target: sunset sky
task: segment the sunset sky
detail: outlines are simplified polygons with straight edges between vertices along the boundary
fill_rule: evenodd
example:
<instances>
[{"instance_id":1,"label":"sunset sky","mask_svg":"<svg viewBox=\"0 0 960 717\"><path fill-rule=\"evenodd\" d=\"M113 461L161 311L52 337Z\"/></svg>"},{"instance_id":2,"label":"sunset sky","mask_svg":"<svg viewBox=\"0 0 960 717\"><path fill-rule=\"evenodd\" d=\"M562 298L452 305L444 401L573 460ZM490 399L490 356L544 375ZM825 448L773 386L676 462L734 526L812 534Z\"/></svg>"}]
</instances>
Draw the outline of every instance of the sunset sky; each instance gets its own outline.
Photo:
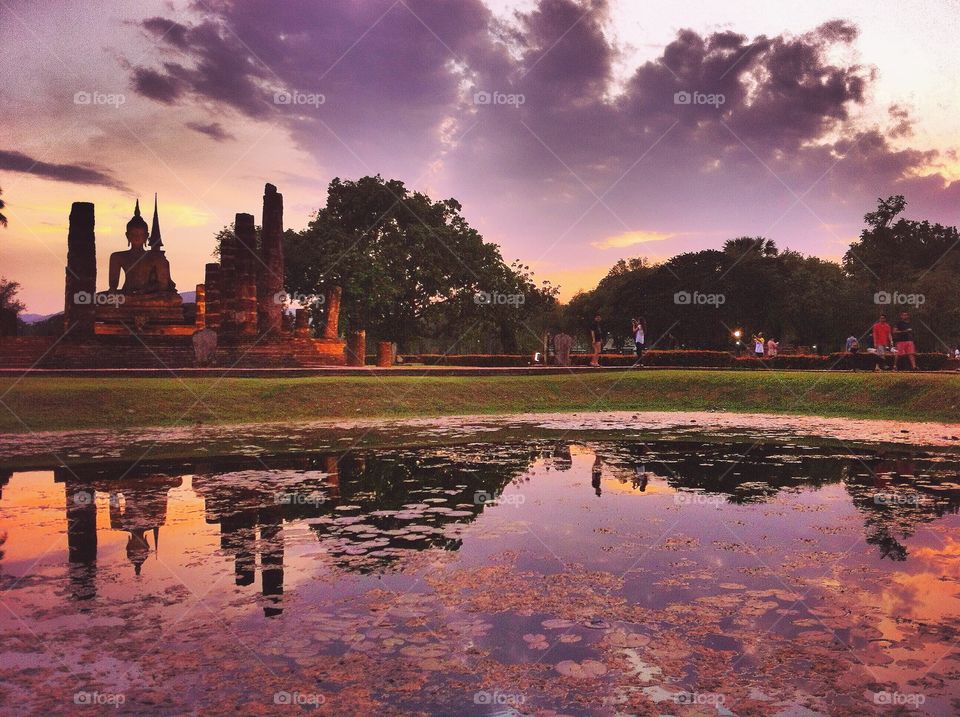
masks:
<instances>
[{"instance_id":1,"label":"sunset sky","mask_svg":"<svg viewBox=\"0 0 960 717\"><path fill-rule=\"evenodd\" d=\"M100 288L105 288L108 253L125 248L123 229L138 195L148 215L158 191L164 241L179 290L193 290L210 258L214 233L241 211L259 215L264 182L274 182L285 197L285 226L301 229L324 201L329 180L381 173L437 198L456 197L469 221L510 260L520 259L561 287L563 299L594 284L618 258L643 255L654 261L744 235L772 237L781 246L833 259L840 257L880 195L906 194L908 216L960 224L960 78L960 1L908 0L894 4L809 0L803 3L603 0L368 0L66 2L50 0L0 0L0 182L10 227L0 230L0 275L19 281L29 313L62 310L67 218L73 200L96 203ZM690 104L677 104L677 92L700 93Z\"/></svg>"}]
</instances>

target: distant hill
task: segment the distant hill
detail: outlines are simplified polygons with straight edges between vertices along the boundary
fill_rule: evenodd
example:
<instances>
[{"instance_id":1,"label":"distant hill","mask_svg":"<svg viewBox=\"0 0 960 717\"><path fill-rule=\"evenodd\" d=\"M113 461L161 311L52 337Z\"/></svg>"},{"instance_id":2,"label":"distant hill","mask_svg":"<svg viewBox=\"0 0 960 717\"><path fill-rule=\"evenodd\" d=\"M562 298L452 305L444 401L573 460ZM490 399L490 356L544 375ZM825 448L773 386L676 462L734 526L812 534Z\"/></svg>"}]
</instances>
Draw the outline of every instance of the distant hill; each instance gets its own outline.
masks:
<instances>
[{"instance_id":1,"label":"distant hill","mask_svg":"<svg viewBox=\"0 0 960 717\"><path fill-rule=\"evenodd\" d=\"M56 314L45 314L45 315L30 313L21 313L18 317L23 323L30 324L38 323L47 319Z\"/></svg>"}]
</instances>

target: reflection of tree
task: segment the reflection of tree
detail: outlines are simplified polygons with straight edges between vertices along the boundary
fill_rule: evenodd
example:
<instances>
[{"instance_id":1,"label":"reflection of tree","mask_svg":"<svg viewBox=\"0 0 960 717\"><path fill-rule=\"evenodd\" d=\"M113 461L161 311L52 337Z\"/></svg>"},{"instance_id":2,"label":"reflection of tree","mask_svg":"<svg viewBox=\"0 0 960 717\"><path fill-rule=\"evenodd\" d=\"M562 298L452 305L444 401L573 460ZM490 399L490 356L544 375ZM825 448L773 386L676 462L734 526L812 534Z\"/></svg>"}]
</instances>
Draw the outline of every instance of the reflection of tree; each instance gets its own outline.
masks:
<instances>
[{"instance_id":1,"label":"reflection of tree","mask_svg":"<svg viewBox=\"0 0 960 717\"><path fill-rule=\"evenodd\" d=\"M180 475L193 474L193 488L204 500L205 521L219 526L221 550L233 559L236 585L251 586L259 581L265 615L278 615L282 609L285 546L283 524L288 521L306 521L336 568L361 573L387 571L412 551L431 549L458 550L462 544L456 526L469 523L503 497L504 489L528 479L531 465L539 461L548 469L569 470L572 465L570 445L561 441L533 441L510 445L485 445L262 458L226 458L203 464L174 462L148 466L110 464L54 471L57 481L65 483L69 571L72 594L79 600L96 596L97 532L95 494L109 494L110 528L129 532L127 554L137 573L150 550L149 535L154 534L154 551L167 516L167 491L181 483ZM758 446L687 441L654 444L606 443L596 445L592 477L612 477L642 492L650 476L661 476L672 488L717 494L733 504L765 501L778 492L843 482L855 506L864 516L867 540L889 559L904 560L908 554L901 541L921 524L958 509L959 495L941 490L936 483L955 479L960 461L917 459L911 464L909 456L835 456L824 450L795 450L780 446ZM878 492L922 496L918 501L878 502Z\"/></svg>"},{"instance_id":2,"label":"reflection of tree","mask_svg":"<svg viewBox=\"0 0 960 717\"><path fill-rule=\"evenodd\" d=\"M842 473L844 484L855 507L865 516L866 543L878 546L882 557L897 561L907 560L908 550L900 541L913 535L919 525L933 522L947 513L957 513L960 508L960 490L942 490L938 485L942 479L955 484L960 463L953 461L938 461L925 465L904 455L883 455L848 463Z\"/></svg>"},{"instance_id":3,"label":"reflection of tree","mask_svg":"<svg viewBox=\"0 0 960 717\"><path fill-rule=\"evenodd\" d=\"M722 496L727 502L739 504L765 501L783 490L792 490L801 485L817 487L839 481L842 460L813 450L794 455L782 446L672 441L668 443L649 444L626 443L598 445L595 450L601 455L612 475L636 488L645 487L649 475L661 476L673 489L701 491Z\"/></svg>"},{"instance_id":4,"label":"reflection of tree","mask_svg":"<svg viewBox=\"0 0 960 717\"><path fill-rule=\"evenodd\" d=\"M782 446L745 446L720 443L672 442L656 444L601 444L595 448L610 475L638 487L637 478L652 471L677 490L694 490L724 497L726 501L739 504L769 500L780 491L822 486L843 481L855 507L864 514L866 542L877 546L882 557L900 561L907 559L908 550L900 541L913 535L919 524L932 522L947 513L960 511L960 491L945 491L937 483L957 481L960 462L941 459L921 460L904 453L889 454L833 455L824 450L792 451Z\"/></svg>"}]
</instances>

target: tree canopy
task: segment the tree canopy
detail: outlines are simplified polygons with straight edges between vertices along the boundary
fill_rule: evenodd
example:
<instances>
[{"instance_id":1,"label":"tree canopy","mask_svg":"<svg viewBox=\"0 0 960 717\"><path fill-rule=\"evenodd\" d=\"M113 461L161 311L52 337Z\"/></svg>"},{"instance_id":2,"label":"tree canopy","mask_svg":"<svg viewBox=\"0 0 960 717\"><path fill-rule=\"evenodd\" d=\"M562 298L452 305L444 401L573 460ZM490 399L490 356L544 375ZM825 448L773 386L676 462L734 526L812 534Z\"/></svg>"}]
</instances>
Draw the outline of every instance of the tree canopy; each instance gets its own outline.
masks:
<instances>
[{"instance_id":1,"label":"tree canopy","mask_svg":"<svg viewBox=\"0 0 960 717\"><path fill-rule=\"evenodd\" d=\"M593 315L599 311L618 346L629 337L632 317L646 320L648 347L732 349L737 328L745 339L758 332L787 344L837 352L851 334L869 343L870 327L882 311L894 322L902 309L911 312L920 350L947 350L960 343L960 237L956 228L902 218L907 199L899 195L879 199L876 210L865 214L865 227L839 263L780 249L772 238L742 236L725 241L720 248L683 253L655 265L640 257L619 260L593 290L577 294L565 307L557 304L557 289L548 282L537 282L527 265L505 262L499 249L468 224L456 199L437 200L377 175L350 181L333 179L325 202L304 231L285 232L286 290L309 305L332 286L342 286L341 324L345 330L364 328L371 340L393 340L406 352L488 353L530 351L541 346L543 332L563 329L582 339Z\"/></svg>"},{"instance_id":2,"label":"tree canopy","mask_svg":"<svg viewBox=\"0 0 960 717\"><path fill-rule=\"evenodd\" d=\"M839 351L846 336L868 337L873 323L882 311L893 321L902 309L910 312L922 350L947 350L960 342L960 239L957 228L898 218L907 206L903 195L878 200L878 209L865 215L866 227L839 263L779 250L774 241L761 237L742 237L726 241L721 250L705 250L681 254L653 267L641 259L620 260L594 290L577 295L566 310L568 326L585 326L588 317L599 310L618 342L628 336L631 316L643 316L648 324L648 343L657 342L659 347L731 348L733 331L740 328L747 337L757 331L793 344Z\"/></svg>"},{"instance_id":3,"label":"tree canopy","mask_svg":"<svg viewBox=\"0 0 960 717\"><path fill-rule=\"evenodd\" d=\"M528 266L505 263L497 245L487 242L463 217L460 204L454 199L434 201L424 193L408 190L400 180L385 180L378 175L353 181L333 180L329 185L327 201L304 231L285 234L286 283L288 292L300 296L318 296L335 284L343 288L341 322L347 329L364 328L373 337L398 341L403 350L467 352L514 351L537 344L548 315L556 310L556 290L548 282L536 283Z\"/></svg>"}]
</instances>

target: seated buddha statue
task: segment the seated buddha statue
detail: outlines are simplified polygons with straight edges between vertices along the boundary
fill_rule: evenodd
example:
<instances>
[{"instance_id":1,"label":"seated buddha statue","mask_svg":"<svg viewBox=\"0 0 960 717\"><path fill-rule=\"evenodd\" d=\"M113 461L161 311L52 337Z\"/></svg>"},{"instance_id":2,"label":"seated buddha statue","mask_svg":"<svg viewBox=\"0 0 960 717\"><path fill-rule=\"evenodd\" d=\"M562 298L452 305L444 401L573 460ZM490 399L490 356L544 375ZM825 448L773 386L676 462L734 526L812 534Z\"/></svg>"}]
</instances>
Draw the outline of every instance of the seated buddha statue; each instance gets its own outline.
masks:
<instances>
[{"instance_id":1,"label":"seated buddha statue","mask_svg":"<svg viewBox=\"0 0 960 717\"><path fill-rule=\"evenodd\" d=\"M126 236L130 249L111 253L109 264L109 292L118 292L121 269L124 275L124 283L120 292L124 294L151 294L176 291L176 287L170 276L169 262L160 247L158 221L155 208L154 220L155 236L149 236L151 246L149 250L144 249L148 239L148 227L140 213L138 201L134 215L126 225Z\"/></svg>"},{"instance_id":2,"label":"seated buddha statue","mask_svg":"<svg viewBox=\"0 0 960 717\"><path fill-rule=\"evenodd\" d=\"M133 325L140 329L148 325L178 323L184 322L183 302L170 275L170 266L162 247L156 205L154 211L153 230L148 232L147 224L140 214L139 201L137 201L134 214L127 224L125 235L129 246L128 250L111 253L109 261L109 290L98 294L96 309L97 320L106 323L118 323ZM124 285L119 286L122 272Z\"/></svg>"}]
</instances>

